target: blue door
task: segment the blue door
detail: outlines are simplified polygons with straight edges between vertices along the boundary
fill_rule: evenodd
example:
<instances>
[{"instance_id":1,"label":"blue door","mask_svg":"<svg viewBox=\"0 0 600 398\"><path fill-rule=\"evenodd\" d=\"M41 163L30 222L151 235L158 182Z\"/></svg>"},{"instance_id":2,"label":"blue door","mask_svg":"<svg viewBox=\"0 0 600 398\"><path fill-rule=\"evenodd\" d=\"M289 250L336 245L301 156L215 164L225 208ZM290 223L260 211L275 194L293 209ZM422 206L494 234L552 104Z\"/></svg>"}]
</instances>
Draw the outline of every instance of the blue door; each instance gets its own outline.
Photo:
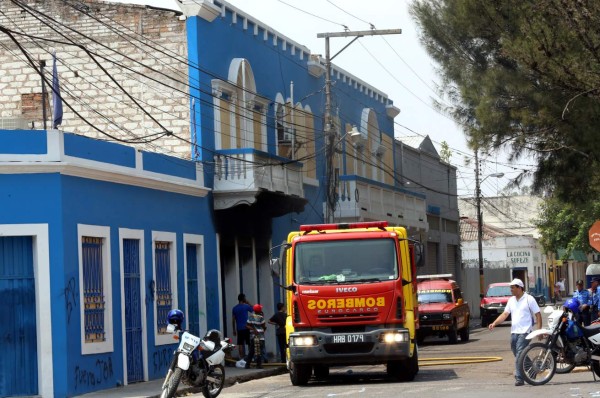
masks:
<instances>
[{"instance_id":1,"label":"blue door","mask_svg":"<svg viewBox=\"0 0 600 398\"><path fill-rule=\"evenodd\" d=\"M198 299L199 294L198 289L198 267L197 244L186 244L187 279L188 299L188 323L187 327L190 332L196 336L200 336L199 306Z\"/></svg>"},{"instance_id":2,"label":"blue door","mask_svg":"<svg viewBox=\"0 0 600 398\"><path fill-rule=\"evenodd\" d=\"M123 239L123 245L124 283L125 305L126 350L127 368L127 380L128 384L138 382L144 380L143 367L143 356L142 335L140 277L140 249L139 240L131 239Z\"/></svg>"},{"instance_id":3,"label":"blue door","mask_svg":"<svg viewBox=\"0 0 600 398\"><path fill-rule=\"evenodd\" d=\"M0 397L13 396L33 396L38 394L38 371L35 293L35 283L33 267L33 250L32 237L0 237L0 297L2 301L0 305L0 346L2 350L0 357Z\"/></svg>"}]
</instances>

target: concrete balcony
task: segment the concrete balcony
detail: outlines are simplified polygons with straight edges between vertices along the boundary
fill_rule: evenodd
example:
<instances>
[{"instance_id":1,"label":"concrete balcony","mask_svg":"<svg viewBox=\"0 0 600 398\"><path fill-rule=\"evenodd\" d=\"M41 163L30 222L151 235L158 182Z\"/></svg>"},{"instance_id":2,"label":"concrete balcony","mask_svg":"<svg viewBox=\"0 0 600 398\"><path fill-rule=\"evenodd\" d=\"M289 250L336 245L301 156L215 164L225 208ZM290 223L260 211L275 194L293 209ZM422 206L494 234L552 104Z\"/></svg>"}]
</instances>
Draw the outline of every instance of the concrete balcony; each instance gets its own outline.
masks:
<instances>
[{"instance_id":1,"label":"concrete balcony","mask_svg":"<svg viewBox=\"0 0 600 398\"><path fill-rule=\"evenodd\" d=\"M426 211L425 195L353 175L351 176L340 176L340 195L335 213L335 222L367 221L387 221L391 225L398 225L413 229L424 231L428 230Z\"/></svg>"},{"instance_id":2,"label":"concrete balcony","mask_svg":"<svg viewBox=\"0 0 600 398\"><path fill-rule=\"evenodd\" d=\"M302 162L290 162L290 159L276 156L249 148L241 149L217 150L214 159L215 163L214 184L214 204L215 210L225 210L242 205L252 206L261 203L267 207L272 216L285 214L291 211L302 210L305 203L303 187Z\"/></svg>"}]
</instances>

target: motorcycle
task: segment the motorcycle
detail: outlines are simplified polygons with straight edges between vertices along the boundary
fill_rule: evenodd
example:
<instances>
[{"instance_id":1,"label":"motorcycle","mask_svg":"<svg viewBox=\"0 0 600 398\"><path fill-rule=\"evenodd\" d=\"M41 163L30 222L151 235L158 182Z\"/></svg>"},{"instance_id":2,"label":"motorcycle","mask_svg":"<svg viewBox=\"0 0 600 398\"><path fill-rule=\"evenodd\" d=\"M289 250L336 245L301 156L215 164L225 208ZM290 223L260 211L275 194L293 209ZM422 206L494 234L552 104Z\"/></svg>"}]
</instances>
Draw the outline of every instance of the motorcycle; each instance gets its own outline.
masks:
<instances>
[{"instance_id":1,"label":"motorcycle","mask_svg":"<svg viewBox=\"0 0 600 398\"><path fill-rule=\"evenodd\" d=\"M539 337L547 337L546 341L529 344L520 354L516 361L521 370L525 381L532 385L543 385L550 381L556 373L568 373L576 366L586 366L592 370L594 377L600 376L600 324L584 327L577 325L572 312L566 308L554 309L548 306L545 313L549 313L548 322L548 327L533 331L525 337L529 340Z\"/></svg>"},{"instance_id":2,"label":"motorcycle","mask_svg":"<svg viewBox=\"0 0 600 398\"><path fill-rule=\"evenodd\" d=\"M539 306L541 307L546 305L545 295L543 294L536 294L532 292L528 292L528 294L534 298Z\"/></svg>"},{"instance_id":3,"label":"motorcycle","mask_svg":"<svg viewBox=\"0 0 600 398\"><path fill-rule=\"evenodd\" d=\"M193 387L200 387L205 398L215 398L221 393L225 379L225 372L223 364L225 354L230 352L235 347L229 339L222 339L219 330L209 330L202 339L188 332L181 329L181 323L183 319L183 313L178 310L181 318L173 319L169 316L167 332L172 333L175 340L180 340L180 344L175 351L162 387L160 398L170 398L174 397L180 382Z\"/></svg>"}]
</instances>

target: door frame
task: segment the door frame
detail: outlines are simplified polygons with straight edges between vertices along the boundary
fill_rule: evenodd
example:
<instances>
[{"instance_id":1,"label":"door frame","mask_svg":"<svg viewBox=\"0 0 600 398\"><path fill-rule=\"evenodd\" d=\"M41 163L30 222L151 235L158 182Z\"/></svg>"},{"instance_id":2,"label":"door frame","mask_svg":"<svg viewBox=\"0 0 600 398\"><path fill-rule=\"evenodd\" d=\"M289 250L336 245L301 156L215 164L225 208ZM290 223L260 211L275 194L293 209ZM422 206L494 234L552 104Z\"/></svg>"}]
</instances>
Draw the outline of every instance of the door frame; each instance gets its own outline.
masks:
<instances>
[{"instance_id":1,"label":"door frame","mask_svg":"<svg viewBox=\"0 0 600 398\"><path fill-rule=\"evenodd\" d=\"M4 237L13 236L32 236L33 265L35 280L36 314L36 326L38 366L38 394L43 397L54 398L53 352L52 348L53 336L43 339L41 331L52 331L51 306L50 267L49 244L49 224L0 224L0 236Z\"/></svg>"},{"instance_id":2,"label":"door frame","mask_svg":"<svg viewBox=\"0 0 600 398\"><path fill-rule=\"evenodd\" d=\"M205 250L203 235L190 234L184 233L183 236L183 245L184 277L185 313L189 315L188 301L190 292L188 291L187 284L187 272L188 268L186 250L188 244L195 245L197 249L196 257L197 259L198 297L199 319L200 334L208 332L207 325L206 288L206 272L204 252Z\"/></svg>"},{"instance_id":3,"label":"door frame","mask_svg":"<svg viewBox=\"0 0 600 398\"><path fill-rule=\"evenodd\" d=\"M124 228L119 228L119 251L120 273L121 307L122 340L123 348L123 381L124 385L128 385L127 376L126 339L126 332L124 278L123 243L123 239L132 239L139 240L140 281L141 322L142 328L142 351L143 373L143 380L148 382L148 349L147 332L148 328L146 315L147 309L146 304L145 273L145 254L144 231Z\"/></svg>"}]
</instances>

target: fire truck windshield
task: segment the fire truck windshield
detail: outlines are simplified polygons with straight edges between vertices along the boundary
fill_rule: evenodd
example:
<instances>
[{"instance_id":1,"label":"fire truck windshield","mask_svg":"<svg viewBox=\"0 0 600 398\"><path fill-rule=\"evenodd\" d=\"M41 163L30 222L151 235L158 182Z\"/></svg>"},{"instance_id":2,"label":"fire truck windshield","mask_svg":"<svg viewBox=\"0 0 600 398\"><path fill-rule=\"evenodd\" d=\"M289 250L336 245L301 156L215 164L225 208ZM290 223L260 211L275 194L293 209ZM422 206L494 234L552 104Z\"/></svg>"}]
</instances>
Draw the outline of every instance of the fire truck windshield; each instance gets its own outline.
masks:
<instances>
[{"instance_id":1,"label":"fire truck windshield","mask_svg":"<svg viewBox=\"0 0 600 398\"><path fill-rule=\"evenodd\" d=\"M397 279L399 274L397 260L396 244L393 239L330 240L324 241L302 242L295 245L295 269L294 274L296 282L302 284L322 284L372 282L393 280Z\"/></svg>"}]
</instances>

